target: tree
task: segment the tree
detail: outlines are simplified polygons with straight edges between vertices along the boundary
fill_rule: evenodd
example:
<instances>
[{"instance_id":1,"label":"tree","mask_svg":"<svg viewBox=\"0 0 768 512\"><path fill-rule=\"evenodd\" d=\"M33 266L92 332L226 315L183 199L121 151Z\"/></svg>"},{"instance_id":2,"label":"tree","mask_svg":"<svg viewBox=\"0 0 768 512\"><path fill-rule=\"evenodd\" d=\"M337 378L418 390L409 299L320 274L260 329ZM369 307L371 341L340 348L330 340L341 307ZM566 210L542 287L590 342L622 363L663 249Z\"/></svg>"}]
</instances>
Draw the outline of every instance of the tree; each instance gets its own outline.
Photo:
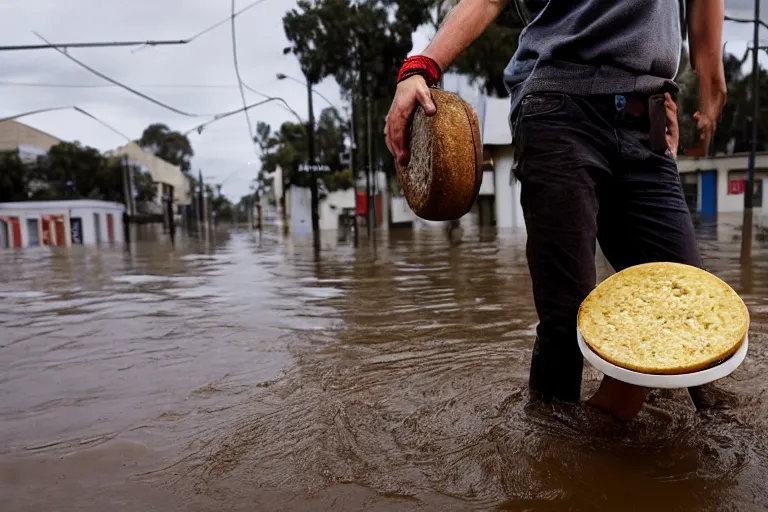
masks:
<instances>
[{"instance_id":1,"label":"tree","mask_svg":"<svg viewBox=\"0 0 768 512\"><path fill-rule=\"evenodd\" d=\"M78 142L62 142L53 147L48 151L44 173L48 187L46 194L61 198L77 199L82 198L102 199L114 201L122 197L122 183L120 175L112 176L113 171L99 151L94 148L83 146Z\"/></svg>"},{"instance_id":2,"label":"tree","mask_svg":"<svg viewBox=\"0 0 768 512\"><path fill-rule=\"evenodd\" d=\"M496 20L463 52L455 60L449 70L456 73L469 77L471 83L480 85L485 94L502 98L509 95L504 80L504 71L518 47L519 36L524 24L513 5L511 1L508 6ZM458 0L437 0L437 13L434 24L437 29L450 8L458 4Z\"/></svg>"},{"instance_id":3,"label":"tree","mask_svg":"<svg viewBox=\"0 0 768 512\"><path fill-rule=\"evenodd\" d=\"M394 175L394 161L390 158L377 158L376 155L387 155L382 130L387 110L396 86L397 71L412 48L412 34L421 26L429 23L435 0L298 0L296 8L290 10L283 19L285 33L292 46L285 50L296 55L306 77L312 85L329 76L333 76L352 105L355 117L362 122L354 123L360 128L355 138L360 141L355 152L355 161L367 166L370 159L376 168L381 162L386 165L385 170L389 176ZM369 103L371 108L372 154L367 154L365 114Z\"/></svg>"},{"instance_id":4,"label":"tree","mask_svg":"<svg viewBox=\"0 0 768 512\"><path fill-rule=\"evenodd\" d=\"M215 215L216 221L222 221L231 220L233 204L225 197L218 194L213 194L211 201L211 210Z\"/></svg>"},{"instance_id":5,"label":"tree","mask_svg":"<svg viewBox=\"0 0 768 512\"><path fill-rule=\"evenodd\" d=\"M27 171L19 156L17 151L0 153L0 202L24 201L28 199L28 185L29 179Z\"/></svg>"},{"instance_id":6,"label":"tree","mask_svg":"<svg viewBox=\"0 0 768 512\"><path fill-rule=\"evenodd\" d=\"M306 125L285 121L277 132L272 132L269 125L259 121L256 127L256 135L254 140L261 150L262 172L258 175L262 186L268 185L269 176L279 167L283 170L284 184L294 184L307 187L308 173L298 173L298 167L308 161L308 142ZM319 114L315 135L315 150L318 163L329 167L332 173L343 171L344 167L341 161L341 156L345 148L344 139L348 132L346 125L335 108L326 108ZM329 175L322 174L318 177L324 181L330 180Z\"/></svg>"},{"instance_id":7,"label":"tree","mask_svg":"<svg viewBox=\"0 0 768 512\"><path fill-rule=\"evenodd\" d=\"M296 8L290 10L283 18L285 33L292 45L287 51L295 54L307 79L314 85L328 76L334 76L344 91L354 91L362 84L366 85L373 97L389 96L394 89L397 70L412 47L412 34L420 26L429 21L429 12L434 0L369 0L362 2L353 2L349 0L298 0Z\"/></svg>"},{"instance_id":8,"label":"tree","mask_svg":"<svg viewBox=\"0 0 768 512\"><path fill-rule=\"evenodd\" d=\"M145 172L140 169L135 167L133 171L134 188L136 193L136 200L139 201L154 202L157 194L157 185L153 180L149 172Z\"/></svg>"},{"instance_id":9,"label":"tree","mask_svg":"<svg viewBox=\"0 0 768 512\"><path fill-rule=\"evenodd\" d=\"M183 172L189 173L191 166L191 159L194 155L194 151L188 138L179 132L170 130L165 124L155 123L147 127L142 134L141 138L137 142L139 146L167 162L180 167Z\"/></svg>"}]
</instances>

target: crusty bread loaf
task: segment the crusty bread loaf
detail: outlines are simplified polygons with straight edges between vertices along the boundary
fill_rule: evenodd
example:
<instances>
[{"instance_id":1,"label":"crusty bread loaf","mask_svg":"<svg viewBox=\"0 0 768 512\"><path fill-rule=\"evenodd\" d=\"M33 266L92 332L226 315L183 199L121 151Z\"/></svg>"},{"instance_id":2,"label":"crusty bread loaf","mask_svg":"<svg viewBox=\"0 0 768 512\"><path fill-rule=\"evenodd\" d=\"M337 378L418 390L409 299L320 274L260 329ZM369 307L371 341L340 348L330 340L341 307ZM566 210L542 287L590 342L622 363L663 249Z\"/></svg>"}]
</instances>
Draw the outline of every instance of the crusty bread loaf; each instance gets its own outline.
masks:
<instances>
[{"instance_id":1,"label":"crusty bread loaf","mask_svg":"<svg viewBox=\"0 0 768 512\"><path fill-rule=\"evenodd\" d=\"M409 139L411 158L407 168L397 167L397 176L408 204L417 216L427 220L444 221L459 219L471 209L478 195L482 178L482 148L478 118L472 107L457 95L432 88L432 96L438 111L434 116L427 116L421 106L417 107L411 126Z\"/></svg>"},{"instance_id":2,"label":"crusty bread loaf","mask_svg":"<svg viewBox=\"0 0 768 512\"><path fill-rule=\"evenodd\" d=\"M749 322L749 313L743 301L730 286L710 273L692 266L670 263L649 263L628 268L611 276L595 288L581 305L578 316L578 326L586 344L601 357L620 367L648 374L683 374L702 370L733 355L746 338Z\"/></svg>"}]
</instances>

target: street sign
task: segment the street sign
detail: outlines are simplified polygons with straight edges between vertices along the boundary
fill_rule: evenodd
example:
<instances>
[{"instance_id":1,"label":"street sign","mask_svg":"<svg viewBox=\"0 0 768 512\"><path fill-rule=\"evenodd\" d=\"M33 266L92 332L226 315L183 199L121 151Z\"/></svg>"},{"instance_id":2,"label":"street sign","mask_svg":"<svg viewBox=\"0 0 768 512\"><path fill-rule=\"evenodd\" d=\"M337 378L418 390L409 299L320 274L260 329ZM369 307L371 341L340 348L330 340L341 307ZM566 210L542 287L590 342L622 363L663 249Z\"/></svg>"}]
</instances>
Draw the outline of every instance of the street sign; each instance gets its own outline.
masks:
<instances>
[{"instance_id":1,"label":"street sign","mask_svg":"<svg viewBox=\"0 0 768 512\"><path fill-rule=\"evenodd\" d=\"M310 172L312 169L316 172L330 172L331 170L329 166L324 164L315 164L311 166L307 164L300 164L298 168L298 172Z\"/></svg>"}]
</instances>

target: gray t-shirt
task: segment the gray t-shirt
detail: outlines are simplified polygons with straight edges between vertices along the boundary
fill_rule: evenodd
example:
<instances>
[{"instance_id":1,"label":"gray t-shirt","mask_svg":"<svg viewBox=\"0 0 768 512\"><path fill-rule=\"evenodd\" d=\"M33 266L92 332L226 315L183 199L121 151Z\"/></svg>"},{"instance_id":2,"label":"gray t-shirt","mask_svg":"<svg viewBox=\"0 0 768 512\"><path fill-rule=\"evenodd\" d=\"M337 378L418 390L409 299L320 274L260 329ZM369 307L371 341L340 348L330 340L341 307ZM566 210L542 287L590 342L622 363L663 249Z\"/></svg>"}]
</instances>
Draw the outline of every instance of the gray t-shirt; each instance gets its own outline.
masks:
<instances>
[{"instance_id":1,"label":"gray t-shirt","mask_svg":"<svg viewBox=\"0 0 768 512\"><path fill-rule=\"evenodd\" d=\"M535 92L562 92L580 95L636 93L654 94L665 90L678 91L673 80L678 68L682 42L681 31L681 8L679 0L525 0L530 22L520 35L519 47L505 71L505 81L510 91L513 111L525 95Z\"/></svg>"}]
</instances>

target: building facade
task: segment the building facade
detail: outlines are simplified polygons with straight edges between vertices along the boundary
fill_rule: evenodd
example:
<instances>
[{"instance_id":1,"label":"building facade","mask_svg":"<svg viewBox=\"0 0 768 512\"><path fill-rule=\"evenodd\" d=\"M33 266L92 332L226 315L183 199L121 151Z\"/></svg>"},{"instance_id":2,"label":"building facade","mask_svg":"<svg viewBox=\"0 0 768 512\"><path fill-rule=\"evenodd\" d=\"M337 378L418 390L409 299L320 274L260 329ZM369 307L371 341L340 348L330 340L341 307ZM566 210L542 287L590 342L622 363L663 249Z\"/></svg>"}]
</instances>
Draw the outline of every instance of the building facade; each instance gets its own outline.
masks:
<instances>
[{"instance_id":1,"label":"building facade","mask_svg":"<svg viewBox=\"0 0 768 512\"><path fill-rule=\"evenodd\" d=\"M104 243L122 243L124 239L123 215L125 208L122 204L95 200L73 200L71 201L32 201L5 203L0 203L0 249L9 248L20 248L40 246L52 246L69 247L75 245L98 245Z\"/></svg>"},{"instance_id":2,"label":"building facade","mask_svg":"<svg viewBox=\"0 0 768 512\"><path fill-rule=\"evenodd\" d=\"M0 152L7 151L18 151L20 158L24 163L29 164L35 163L39 157L45 156L52 147L62 142L62 140L35 128L16 121L11 120L0 122Z\"/></svg>"},{"instance_id":3,"label":"building facade","mask_svg":"<svg viewBox=\"0 0 768 512\"><path fill-rule=\"evenodd\" d=\"M157 187L154 204L153 213L163 214L167 201L171 200L175 206L174 210L178 215L184 207L188 207L193 203L189 178L182 172L180 167L173 165L141 148L138 144L132 142L126 145L104 153L108 156L125 158L128 165L139 168L144 172L148 172Z\"/></svg>"}]
</instances>

